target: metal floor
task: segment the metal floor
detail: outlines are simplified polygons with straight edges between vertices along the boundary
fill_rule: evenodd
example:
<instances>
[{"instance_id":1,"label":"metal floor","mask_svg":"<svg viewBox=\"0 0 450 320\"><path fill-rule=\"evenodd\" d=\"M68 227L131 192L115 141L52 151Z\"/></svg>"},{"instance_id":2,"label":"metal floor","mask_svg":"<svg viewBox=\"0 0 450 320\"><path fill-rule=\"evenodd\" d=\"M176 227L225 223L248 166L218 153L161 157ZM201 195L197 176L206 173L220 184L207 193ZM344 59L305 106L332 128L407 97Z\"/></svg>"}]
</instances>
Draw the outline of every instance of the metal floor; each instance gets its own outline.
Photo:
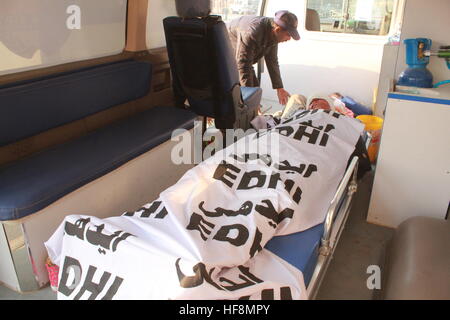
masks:
<instances>
[{"instance_id":1,"label":"metal floor","mask_svg":"<svg viewBox=\"0 0 450 320\"><path fill-rule=\"evenodd\" d=\"M381 271L381 278L383 278L384 254L387 243L393 235L394 229L379 226L365 222L368 209L373 182L374 172L372 171L365 175L358 185L358 190L354 197L354 201L346 224L336 249L334 255L320 288L316 299L321 300L367 300L376 299L380 293L379 290L369 290L367 286L367 279L371 274L367 274L367 268L372 265L376 265L380 267Z\"/></svg>"},{"instance_id":2,"label":"metal floor","mask_svg":"<svg viewBox=\"0 0 450 320\"><path fill-rule=\"evenodd\" d=\"M369 300L377 296L377 291L369 290L366 284L369 274L367 274L367 267L371 265L379 265L382 271L383 263L383 254L386 244L393 234L393 230L388 228L377 226L366 222L366 217L370 198L370 194L373 182L373 171L365 175L359 184L357 192L354 197L354 201L346 225L334 254L326 275L318 292L317 299L327 299L339 300L346 299ZM0 285L0 300L52 300L56 299L56 295L49 286L35 292L24 294L20 294Z\"/></svg>"},{"instance_id":3,"label":"metal floor","mask_svg":"<svg viewBox=\"0 0 450 320\"><path fill-rule=\"evenodd\" d=\"M50 286L48 286L40 290L33 292L22 294L16 292L7 288L4 286L0 284L0 300L56 300L56 293L51 290Z\"/></svg>"}]
</instances>

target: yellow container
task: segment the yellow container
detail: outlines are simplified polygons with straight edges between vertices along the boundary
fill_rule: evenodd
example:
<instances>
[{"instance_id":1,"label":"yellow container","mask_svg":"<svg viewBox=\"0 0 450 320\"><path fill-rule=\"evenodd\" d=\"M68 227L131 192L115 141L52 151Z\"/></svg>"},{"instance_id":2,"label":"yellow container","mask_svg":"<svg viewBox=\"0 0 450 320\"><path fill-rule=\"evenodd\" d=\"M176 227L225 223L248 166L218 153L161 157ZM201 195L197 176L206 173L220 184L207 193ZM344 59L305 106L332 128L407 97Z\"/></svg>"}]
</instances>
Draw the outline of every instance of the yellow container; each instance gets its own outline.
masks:
<instances>
[{"instance_id":1,"label":"yellow container","mask_svg":"<svg viewBox=\"0 0 450 320\"><path fill-rule=\"evenodd\" d=\"M365 124L365 130L371 133L372 137L371 143L368 148L368 154L371 162L374 163L376 162L379 146L381 138L381 133L384 120L380 117L368 115L361 115L356 118Z\"/></svg>"}]
</instances>

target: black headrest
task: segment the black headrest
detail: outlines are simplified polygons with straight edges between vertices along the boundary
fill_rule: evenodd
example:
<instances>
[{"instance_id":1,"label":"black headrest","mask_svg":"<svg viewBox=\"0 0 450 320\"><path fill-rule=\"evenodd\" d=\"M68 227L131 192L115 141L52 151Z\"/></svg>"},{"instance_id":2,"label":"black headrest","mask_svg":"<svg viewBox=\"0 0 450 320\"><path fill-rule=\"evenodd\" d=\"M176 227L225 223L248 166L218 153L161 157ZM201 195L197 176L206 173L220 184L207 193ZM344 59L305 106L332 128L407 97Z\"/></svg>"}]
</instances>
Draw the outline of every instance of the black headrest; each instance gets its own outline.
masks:
<instances>
[{"instance_id":1,"label":"black headrest","mask_svg":"<svg viewBox=\"0 0 450 320\"><path fill-rule=\"evenodd\" d=\"M209 15L211 11L211 5L210 0L175 0L176 4L177 15L183 18L188 18L205 17Z\"/></svg>"}]
</instances>

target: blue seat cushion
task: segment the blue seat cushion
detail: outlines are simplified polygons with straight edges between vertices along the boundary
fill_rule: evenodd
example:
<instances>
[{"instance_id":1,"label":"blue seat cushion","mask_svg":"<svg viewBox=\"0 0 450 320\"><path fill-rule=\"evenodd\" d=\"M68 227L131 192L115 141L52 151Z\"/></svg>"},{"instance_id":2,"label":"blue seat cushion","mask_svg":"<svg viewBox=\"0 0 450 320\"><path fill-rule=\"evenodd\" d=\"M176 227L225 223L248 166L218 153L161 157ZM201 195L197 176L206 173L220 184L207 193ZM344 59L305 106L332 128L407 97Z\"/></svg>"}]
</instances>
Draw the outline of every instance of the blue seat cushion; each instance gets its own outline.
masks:
<instances>
[{"instance_id":1,"label":"blue seat cushion","mask_svg":"<svg viewBox=\"0 0 450 320\"><path fill-rule=\"evenodd\" d=\"M64 124L72 122L117 105L143 97L149 92L151 86L152 66L149 62L125 61L117 63L79 70L73 72L41 78L35 81L26 81L0 88L0 146L8 144Z\"/></svg>"},{"instance_id":2,"label":"blue seat cushion","mask_svg":"<svg viewBox=\"0 0 450 320\"><path fill-rule=\"evenodd\" d=\"M257 106L259 106L262 96L262 89L258 87L240 87L244 103L252 109Z\"/></svg>"},{"instance_id":3,"label":"blue seat cushion","mask_svg":"<svg viewBox=\"0 0 450 320\"><path fill-rule=\"evenodd\" d=\"M297 268L303 273L305 285L308 286L313 274L317 262L321 238L324 231L324 225L323 223L304 231L288 235L274 237L266 244L265 248Z\"/></svg>"},{"instance_id":4,"label":"blue seat cushion","mask_svg":"<svg viewBox=\"0 0 450 320\"><path fill-rule=\"evenodd\" d=\"M196 115L187 110L171 107L156 107L98 130L72 141L41 152L7 166L0 168L0 221L13 220L25 217L42 209L67 194L105 174L143 153L170 139L173 130L177 128L189 129L193 127ZM170 161L170 159L161 159L161 161Z\"/></svg>"}]
</instances>

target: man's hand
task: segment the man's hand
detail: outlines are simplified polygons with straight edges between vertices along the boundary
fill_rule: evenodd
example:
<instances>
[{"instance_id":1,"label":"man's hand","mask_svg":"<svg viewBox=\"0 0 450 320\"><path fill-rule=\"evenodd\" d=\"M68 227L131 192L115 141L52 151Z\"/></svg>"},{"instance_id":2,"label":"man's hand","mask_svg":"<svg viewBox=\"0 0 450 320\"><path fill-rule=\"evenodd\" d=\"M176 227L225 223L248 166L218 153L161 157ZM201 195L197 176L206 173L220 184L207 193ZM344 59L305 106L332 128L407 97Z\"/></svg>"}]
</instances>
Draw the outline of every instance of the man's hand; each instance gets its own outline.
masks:
<instances>
[{"instance_id":1,"label":"man's hand","mask_svg":"<svg viewBox=\"0 0 450 320\"><path fill-rule=\"evenodd\" d=\"M277 93L280 105L286 105L290 96L290 95L284 88L280 88L275 90L277 90Z\"/></svg>"}]
</instances>

